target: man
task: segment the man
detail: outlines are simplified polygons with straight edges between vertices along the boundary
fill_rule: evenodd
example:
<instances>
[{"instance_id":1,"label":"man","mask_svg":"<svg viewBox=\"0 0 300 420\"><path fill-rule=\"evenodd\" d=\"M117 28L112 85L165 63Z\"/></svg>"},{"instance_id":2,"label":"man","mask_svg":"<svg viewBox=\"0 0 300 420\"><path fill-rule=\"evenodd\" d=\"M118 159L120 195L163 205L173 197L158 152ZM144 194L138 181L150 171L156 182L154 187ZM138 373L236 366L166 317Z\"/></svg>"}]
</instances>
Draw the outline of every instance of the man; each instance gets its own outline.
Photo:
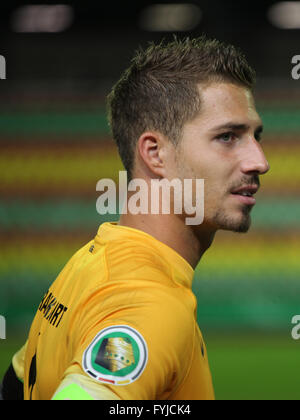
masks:
<instances>
[{"instance_id":1,"label":"man","mask_svg":"<svg viewBox=\"0 0 300 420\"><path fill-rule=\"evenodd\" d=\"M196 225L187 225L185 211L178 215L174 210L176 195L170 195L172 211L167 214L133 214L129 212L122 214L118 223L106 223L101 226L96 237L72 258L41 301L26 344L15 356L3 384L4 399L22 398L29 399L85 399L172 400L215 399L205 345L196 320L196 300L191 290L194 269L220 229L238 232L248 232L251 222L250 213L255 203L254 195L260 186L259 176L268 172L269 167L260 144L262 123L256 111L252 91L255 75L242 54L232 46L202 37L198 39L175 40L169 43L153 44L137 53L129 67L115 86L108 98L109 116L112 132L130 180L141 179L151 188L151 180L190 180L204 179L205 185L203 223ZM194 183L192 187L193 199L198 196Z\"/></svg>"}]
</instances>

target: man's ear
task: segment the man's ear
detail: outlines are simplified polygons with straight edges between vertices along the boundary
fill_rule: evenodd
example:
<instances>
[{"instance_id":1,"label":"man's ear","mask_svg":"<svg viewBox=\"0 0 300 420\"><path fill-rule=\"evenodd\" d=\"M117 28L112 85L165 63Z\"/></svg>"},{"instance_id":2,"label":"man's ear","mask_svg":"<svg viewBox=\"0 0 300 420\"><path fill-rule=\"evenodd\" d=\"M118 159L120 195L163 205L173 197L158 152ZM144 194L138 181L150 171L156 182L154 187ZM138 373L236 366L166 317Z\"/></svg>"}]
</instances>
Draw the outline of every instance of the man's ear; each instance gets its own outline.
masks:
<instances>
[{"instance_id":1,"label":"man's ear","mask_svg":"<svg viewBox=\"0 0 300 420\"><path fill-rule=\"evenodd\" d=\"M149 131L142 134L139 139L137 145L137 160L138 162L148 174L151 178L154 177L164 178L166 175L165 160L167 140L161 133Z\"/></svg>"}]
</instances>

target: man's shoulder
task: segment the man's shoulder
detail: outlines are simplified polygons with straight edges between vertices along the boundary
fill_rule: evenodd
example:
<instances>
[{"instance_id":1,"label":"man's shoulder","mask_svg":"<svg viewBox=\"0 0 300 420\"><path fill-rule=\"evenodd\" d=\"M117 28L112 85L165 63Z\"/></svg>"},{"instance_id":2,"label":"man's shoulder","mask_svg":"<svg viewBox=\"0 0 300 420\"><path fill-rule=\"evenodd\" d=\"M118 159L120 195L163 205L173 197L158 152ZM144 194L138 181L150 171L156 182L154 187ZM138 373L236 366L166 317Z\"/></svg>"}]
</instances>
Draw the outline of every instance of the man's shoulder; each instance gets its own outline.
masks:
<instances>
[{"instance_id":1,"label":"man's shoulder","mask_svg":"<svg viewBox=\"0 0 300 420\"><path fill-rule=\"evenodd\" d=\"M121 241L108 244L105 251L105 259L110 279L111 278L117 278L130 277L136 279L150 279L159 281L161 283L168 284L172 279L172 271L171 267L172 261L168 261L154 248L141 242L131 241L125 243Z\"/></svg>"},{"instance_id":2,"label":"man's shoulder","mask_svg":"<svg viewBox=\"0 0 300 420\"><path fill-rule=\"evenodd\" d=\"M91 293L102 298L107 292L115 300L123 299L126 293L126 301L133 299L132 294L134 294L134 300L138 298L142 302L152 302L151 306L160 305L168 306L171 311L188 308L189 313L195 309L195 298L192 292L188 287L184 287L177 280L174 273L172 260L168 261L165 256L160 254L158 249L142 241L130 240L115 240L102 243L95 238L77 251L61 273L55 284L58 288L62 287L66 289L67 284L72 284L72 289L83 297Z\"/></svg>"},{"instance_id":3,"label":"man's shoulder","mask_svg":"<svg viewBox=\"0 0 300 420\"><path fill-rule=\"evenodd\" d=\"M127 296L127 302L138 303L144 309L140 311L150 314L153 321L156 317L155 314L166 323L168 319L172 322L180 317L184 325L193 320L196 306L195 296L189 288L183 286L177 282L172 269L172 261L168 261L154 249L143 244L133 243L128 243L126 248L122 247L122 244L107 247L106 253L106 261L108 274L107 281L110 284L119 284L118 290L121 298L124 292Z\"/></svg>"}]
</instances>

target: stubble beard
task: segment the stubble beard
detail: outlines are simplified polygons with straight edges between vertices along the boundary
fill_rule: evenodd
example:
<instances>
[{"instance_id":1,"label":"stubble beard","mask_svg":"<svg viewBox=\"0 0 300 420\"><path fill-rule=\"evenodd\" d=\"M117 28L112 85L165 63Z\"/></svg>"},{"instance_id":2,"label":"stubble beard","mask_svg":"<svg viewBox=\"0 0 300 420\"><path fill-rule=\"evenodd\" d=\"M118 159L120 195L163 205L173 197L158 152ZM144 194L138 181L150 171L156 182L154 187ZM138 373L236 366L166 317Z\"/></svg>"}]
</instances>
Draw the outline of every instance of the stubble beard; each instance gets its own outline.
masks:
<instances>
[{"instance_id":1,"label":"stubble beard","mask_svg":"<svg viewBox=\"0 0 300 420\"><path fill-rule=\"evenodd\" d=\"M217 230L221 230L230 231L237 233L247 233L251 226L251 218L250 211L249 207L244 206L242 210L242 217L238 219L228 215L220 210L217 212L213 218L213 225L217 226Z\"/></svg>"},{"instance_id":2,"label":"stubble beard","mask_svg":"<svg viewBox=\"0 0 300 420\"><path fill-rule=\"evenodd\" d=\"M241 207L241 217L238 218L230 215L226 214L224 210L220 209L216 210L214 216L209 218L209 222L206 217L206 211L204 217L204 224L208 221L208 226L213 226L215 231L220 230L231 231L237 233L247 233L251 226L251 214L252 207L246 206ZM183 180L187 178L197 180L197 175L194 170L187 166L185 161L184 156L180 151L180 144L176 151L175 160L177 168L177 173L180 179ZM259 184L259 180L255 178L254 183ZM245 183L250 182L245 178ZM209 198L205 195L205 201ZM188 172L185 168L189 168ZM212 195L210 191L210 196Z\"/></svg>"}]
</instances>

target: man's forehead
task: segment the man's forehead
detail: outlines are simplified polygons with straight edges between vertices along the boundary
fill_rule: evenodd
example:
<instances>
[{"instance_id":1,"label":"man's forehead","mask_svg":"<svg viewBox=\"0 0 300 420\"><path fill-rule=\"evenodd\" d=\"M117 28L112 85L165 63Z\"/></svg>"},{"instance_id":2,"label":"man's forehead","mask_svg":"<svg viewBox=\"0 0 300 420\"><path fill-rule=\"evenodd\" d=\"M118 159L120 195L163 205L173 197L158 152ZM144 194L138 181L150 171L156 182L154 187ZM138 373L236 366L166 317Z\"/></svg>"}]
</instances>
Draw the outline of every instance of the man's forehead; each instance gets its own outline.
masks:
<instances>
[{"instance_id":1,"label":"man's forehead","mask_svg":"<svg viewBox=\"0 0 300 420\"><path fill-rule=\"evenodd\" d=\"M201 103L201 109L199 117L202 121L206 121L209 125L220 126L233 123L237 125L242 125L261 126L262 122L257 112L252 92L245 87L229 83L223 83L213 83L204 88L200 87Z\"/></svg>"}]
</instances>

